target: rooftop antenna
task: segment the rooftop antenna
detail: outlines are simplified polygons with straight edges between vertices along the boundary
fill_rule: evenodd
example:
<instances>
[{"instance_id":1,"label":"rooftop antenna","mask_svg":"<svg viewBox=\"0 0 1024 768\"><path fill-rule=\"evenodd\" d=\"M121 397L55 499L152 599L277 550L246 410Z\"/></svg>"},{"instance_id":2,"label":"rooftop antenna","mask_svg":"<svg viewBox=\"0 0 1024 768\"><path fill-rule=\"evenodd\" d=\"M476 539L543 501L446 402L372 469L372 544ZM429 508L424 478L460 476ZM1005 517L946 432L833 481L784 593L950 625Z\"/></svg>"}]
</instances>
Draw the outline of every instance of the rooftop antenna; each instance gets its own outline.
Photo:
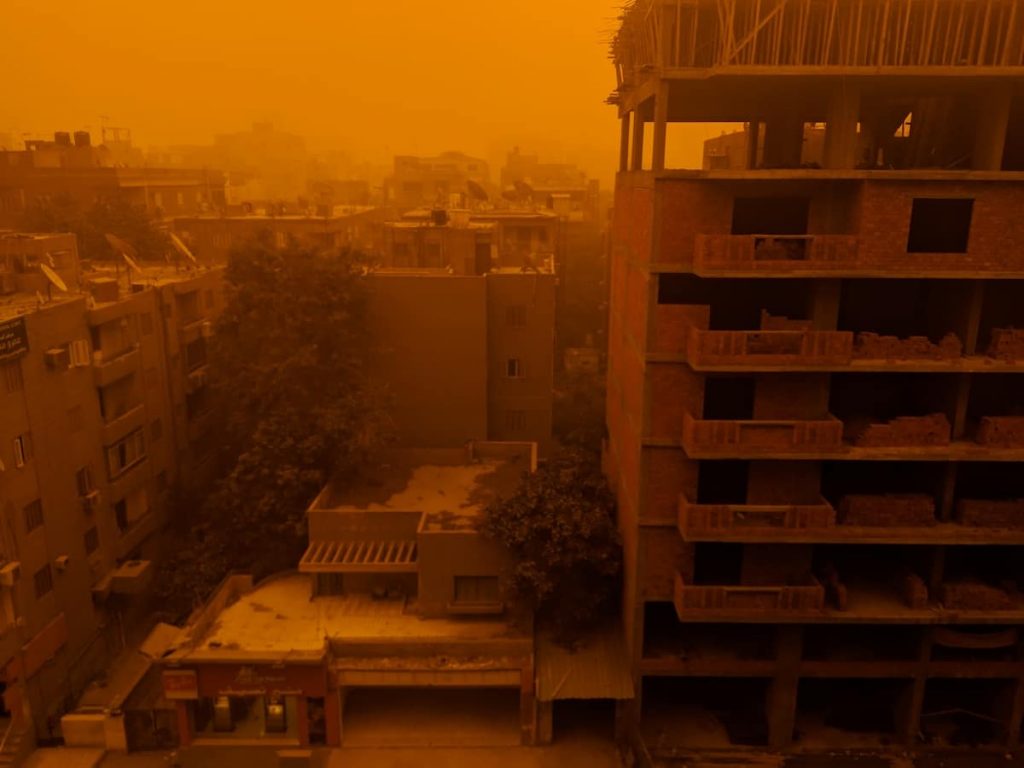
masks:
<instances>
[{"instance_id":1,"label":"rooftop antenna","mask_svg":"<svg viewBox=\"0 0 1024 768\"><path fill-rule=\"evenodd\" d=\"M198 267L198 262L196 258L184 243L174 232L168 233L173 246L177 252L186 258L193 266Z\"/></svg>"}]
</instances>

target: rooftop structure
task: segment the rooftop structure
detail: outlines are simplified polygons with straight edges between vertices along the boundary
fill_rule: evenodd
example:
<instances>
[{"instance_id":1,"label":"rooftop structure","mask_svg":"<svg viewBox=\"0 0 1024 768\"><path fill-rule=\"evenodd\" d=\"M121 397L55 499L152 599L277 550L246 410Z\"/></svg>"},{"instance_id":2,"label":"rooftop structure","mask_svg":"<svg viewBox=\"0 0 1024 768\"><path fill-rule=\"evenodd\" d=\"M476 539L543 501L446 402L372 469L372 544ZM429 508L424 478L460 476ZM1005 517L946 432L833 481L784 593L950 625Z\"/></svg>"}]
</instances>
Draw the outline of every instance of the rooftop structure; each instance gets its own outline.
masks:
<instances>
[{"instance_id":1,"label":"rooftop structure","mask_svg":"<svg viewBox=\"0 0 1024 768\"><path fill-rule=\"evenodd\" d=\"M486 161L457 152L446 152L434 157L395 156L394 171L389 181L391 201L399 211L424 206L464 205L470 195L469 182L486 189L490 186L489 168Z\"/></svg>"},{"instance_id":2,"label":"rooftop structure","mask_svg":"<svg viewBox=\"0 0 1024 768\"><path fill-rule=\"evenodd\" d=\"M681 751L761 745L777 749L946 748L960 742L1002 750L1020 743L1022 708L1009 705L1024 695L1016 645L1024 614L1017 560L1024 518L1017 481L1024 452L1019 378L1024 369L1019 301L1024 234L1016 211L1024 186L1024 22L1017 3L791 0L639 0L628 8L614 46L622 136L612 239L606 470L616 488L626 555L624 622L637 691L629 721L650 747ZM668 168L671 122L739 122L746 126L741 155L699 171Z\"/></svg>"}]
</instances>

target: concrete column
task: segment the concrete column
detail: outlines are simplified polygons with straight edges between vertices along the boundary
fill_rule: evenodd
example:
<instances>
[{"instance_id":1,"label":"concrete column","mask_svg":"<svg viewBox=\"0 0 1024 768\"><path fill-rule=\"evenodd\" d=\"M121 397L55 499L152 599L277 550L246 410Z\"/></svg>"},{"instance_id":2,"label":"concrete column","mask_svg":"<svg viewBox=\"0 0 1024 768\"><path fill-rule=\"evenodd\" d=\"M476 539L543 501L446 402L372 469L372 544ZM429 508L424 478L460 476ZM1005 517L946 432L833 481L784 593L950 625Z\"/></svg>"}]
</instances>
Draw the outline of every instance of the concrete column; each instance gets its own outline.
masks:
<instances>
[{"instance_id":1,"label":"concrete column","mask_svg":"<svg viewBox=\"0 0 1024 768\"><path fill-rule=\"evenodd\" d=\"M630 113L626 113L621 117L620 145L619 172L626 172L629 168L629 160L630 156L629 152L630 136Z\"/></svg>"},{"instance_id":2,"label":"concrete column","mask_svg":"<svg viewBox=\"0 0 1024 768\"><path fill-rule=\"evenodd\" d=\"M179 743L181 747L187 747L191 745L193 738L190 715L187 701L176 701L175 704L179 737Z\"/></svg>"},{"instance_id":3,"label":"concrete column","mask_svg":"<svg viewBox=\"0 0 1024 768\"><path fill-rule=\"evenodd\" d=\"M667 135L668 103L669 83L665 80L661 80L658 85L655 100L654 117L652 170L662 172L665 168L665 162Z\"/></svg>"},{"instance_id":4,"label":"concrete column","mask_svg":"<svg viewBox=\"0 0 1024 768\"><path fill-rule=\"evenodd\" d=\"M553 739L553 702L549 701L537 701L537 732L536 743L539 745L547 745L552 743Z\"/></svg>"},{"instance_id":5,"label":"concrete column","mask_svg":"<svg viewBox=\"0 0 1024 768\"><path fill-rule=\"evenodd\" d=\"M537 743L537 724L538 712L535 688L534 673L534 667L531 659L524 666L521 673L520 708L521 732L521 744L525 746L531 746Z\"/></svg>"},{"instance_id":6,"label":"concrete column","mask_svg":"<svg viewBox=\"0 0 1024 768\"><path fill-rule=\"evenodd\" d=\"M643 169L644 127L645 124L638 108L633 111L632 116L633 123L632 127L631 166L631 170L637 171Z\"/></svg>"},{"instance_id":7,"label":"concrete column","mask_svg":"<svg viewBox=\"0 0 1024 768\"><path fill-rule=\"evenodd\" d=\"M825 168L840 169L856 167L857 162L857 148L858 140L857 127L860 111L860 93L857 87L846 83L832 94L828 108L826 119L826 129L823 164Z\"/></svg>"},{"instance_id":8,"label":"concrete column","mask_svg":"<svg viewBox=\"0 0 1024 768\"><path fill-rule=\"evenodd\" d=\"M305 695L300 694L296 696L296 706L297 732L300 745L304 747L309 746L309 736L310 732L309 723L308 700Z\"/></svg>"},{"instance_id":9,"label":"concrete column","mask_svg":"<svg viewBox=\"0 0 1024 768\"><path fill-rule=\"evenodd\" d=\"M770 746L777 749L787 747L791 742L795 725L800 661L802 653L802 628L798 626L780 626L778 630L777 655L777 672L768 692L767 713Z\"/></svg>"},{"instance_id":10,"label":"concrete column","mask_svg":"<svg viewBox=\"0 0 1024 768\"><path fill-rule=\"evenodd\" d=\"M802 155L804 122L800 119L789 115L779 115L771 118L765 122L765 136L763 162L764 168L788 168L799 167Z\"/></svg>"},{"instance_id":11,"label":"concrete column","mask_svg":"<svg viewBox=\"0 0 1024 768\"><path fill-rule=\"evenodd\" d=\"M1005 85L989 88L980 95L976 115L976 127L975 140L972 158L972 167L977 170L1001 171L1011 108L1012 92L1010 87Z\"/></svg>"},{"instance_id":12,"label":"concrete column","mask_svg":"<svg viewBox=\"0 0 1024 768\"><path fill-rule=\"evenodd\" d=\"M341 745L341 723L342 711L340 699L341 691L328 689L324 701L324 709L326 737L326 746L337 747Z\"/></svg>"},{"instance_id":13,"label":"concrete column","mask_svg":"<svg viewBox=\"0 0 1024 768\"><path fill-rule=\"evenodd\" d=\"M841 281L834 279L813 280L813 284L808 317L813 323L815 330L826 331L833 331L837 329L841 294Z\"/></svg>"},{"instance_id":14,"label":"concrete column","mask_svg":"<svg viewBox=\"0 0 1024 768\"><path fill-rule=\"evenodd\" d=\"M1018 679L1014 684L1012 699L1010 706L1010 711L1007 724L1008 744L1011 748L1016 748L1020 746L1021 740L1021 732L1022 720L1024 720L1024 679Z\"/></svg>"},{"instance_id":15,"label":"concrete column","mask_svg":"<svg viewBox=\"0 0 1024 768\"><path fill-rule=\"evenodd\" d=\"M746 169L756 169L758 165L758 159L761 129L761 125L759 121L753 121L747 124Z\"/></svg>"}]
</instances>

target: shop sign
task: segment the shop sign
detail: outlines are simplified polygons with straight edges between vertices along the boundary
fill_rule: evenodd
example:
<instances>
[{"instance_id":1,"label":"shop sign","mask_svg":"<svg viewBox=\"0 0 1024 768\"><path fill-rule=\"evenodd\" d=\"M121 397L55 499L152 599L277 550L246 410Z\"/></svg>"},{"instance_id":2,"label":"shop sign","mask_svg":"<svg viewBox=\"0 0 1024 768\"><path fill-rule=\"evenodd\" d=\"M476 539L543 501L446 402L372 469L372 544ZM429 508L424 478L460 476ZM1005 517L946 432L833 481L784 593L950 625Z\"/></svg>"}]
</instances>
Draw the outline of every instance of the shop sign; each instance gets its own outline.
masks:
<instances>
[{"instance_id":1,"label":"shop sign","mask_svg":"<svg viewBox=\"0 0 1024 768\"><path fill-rule=\"evenodd\" d=\"M170 700L183 699L191 700L198 699L198 682L196 672L192 670L163 670L162 675L162 683L165 697Z\"/></svg>"},{"instance_id":2,"label":"shop sign","mask_svg":"<svg viewBox=\"0 0 1024 768\"><path fill-rule=\"evenodd\" d=\"M24 316L0 322L0 360L21 356L28 351L28 340Z\"/></svg>"}]
</instances>

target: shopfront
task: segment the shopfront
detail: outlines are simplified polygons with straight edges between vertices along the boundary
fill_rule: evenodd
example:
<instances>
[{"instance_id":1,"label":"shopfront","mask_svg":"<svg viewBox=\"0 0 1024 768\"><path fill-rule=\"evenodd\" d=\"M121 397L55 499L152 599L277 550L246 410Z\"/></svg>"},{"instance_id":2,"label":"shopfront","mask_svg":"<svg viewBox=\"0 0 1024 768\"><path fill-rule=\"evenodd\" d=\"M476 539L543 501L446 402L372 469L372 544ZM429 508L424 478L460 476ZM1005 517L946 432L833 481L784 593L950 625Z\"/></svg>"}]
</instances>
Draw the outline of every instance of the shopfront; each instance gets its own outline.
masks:
<instances>
[{"instance_id":1,"label":"shopfront","mask_svg":"<svg viewBox=\"0 0 1024 768\"><path fill-rule=\"evenodd\" d=\"M164 668L162 675L165 697L176 702L181 745L197 744L302 746L337 743L339 711L335 704L338 696L328 696L326 670L322 661L307 664L200 664L186 668Z\"/></svg>"}]
</instances>

